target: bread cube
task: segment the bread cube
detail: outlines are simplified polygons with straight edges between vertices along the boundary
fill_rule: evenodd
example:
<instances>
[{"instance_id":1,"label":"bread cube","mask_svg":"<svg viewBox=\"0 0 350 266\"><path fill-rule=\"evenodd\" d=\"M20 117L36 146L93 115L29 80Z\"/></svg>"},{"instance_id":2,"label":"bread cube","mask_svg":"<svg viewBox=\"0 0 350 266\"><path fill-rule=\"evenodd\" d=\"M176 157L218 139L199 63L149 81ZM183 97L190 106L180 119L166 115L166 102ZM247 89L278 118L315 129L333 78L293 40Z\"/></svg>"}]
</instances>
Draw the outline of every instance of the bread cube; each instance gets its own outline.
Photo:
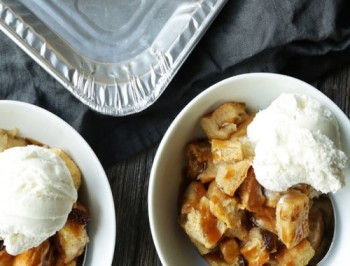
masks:
<instances>
[{"instance_id":1,"label":"bread cube","mask_svg":"<svg viewBox=\"0 0 350 266\"><path fill-rule=\"evenodd\" d=\"M232 103L225 103L220 106L211 113L206 115L201 119L200 123L202 128L206 134L209 139L228 139L237 129L237 125L244 121L247 116L245 109L245 103L230 102Z\"/></svg>"},{"instance_id":2,"label":"bread cube","mask_svg":"<svg viewBox=\"0 0 350 266\"><path fill-rule=\"evenodd\" d=\"M55 241L59 251L61 258L64 258L64 263L67 264L71 262L81 255L82 255L88 242L89 242L89 238L87 234L85 225L77 223L69 218L63 228L58 231L55 236Z\"/></svg>"},{"instance_id":3,"label":"bread cube","mask_svg":"<svg viewBox=\"0 0 350 266\"><path fill-rule=\"evenodd\" d=\"M217 217L217 219L223 222L227 227L225 234L225 236L234 237L238 238L243 241L247 240L248 231L244 223L245 216L245 212L239 209L239 205L237 199L229 196L222 192L220 188L219 188L214 180L209 186L207 196L210 202L210 210L213 215Z\"/></svg>"},{"instance_id":4,"label":"bread cube","mask_svg":"<svg viewBox=\"0 0 350 266\"><path fill-rule=\"evenodd\" d=\"M241 144L243 154L243 158L251 161L252 162L254 158L255 154L253 145L252 144L249 139L245 136L241 137L239 137L239 140ZM237 138L233 136L232 135L231 139Z\"/></svg>"},{"instance_id":5,"label":"bread cube","mask_svg":"<svg viewBox=\"0 0 350 266\"><path fill-rule=\"evenodd\" d=\"M242 145L239 139L237 138L232 139L232 138L228 140L213 139L211 143L212 144L211 149L214 163L220 161L224 162L229 163L238 161L243 160L244 157Z\"/></svg>"},{"instance_id":6,"label":"bread cube","mask_svg":"<svg viewBox=\"0 0 350 266\"><path fill-rule=\"evenodd\" d=\"M237 226L238 219L238 212L240 211L238 208L238 203L236 199L225 194L221 190L217 185L214 180L209 186L207 194L210 202L210 212L214 215L220 220L225 223L229 227L233 227Z\"/></svg>"},{"instance_id":7,"label":"bread cube","mask_svg":"<svg viewBox=\"0 0 350 266\"><path fill-rule=\"evenodd\" d=\"M265 207L265 206L261 208L257 211L258 212L253 213L252 218L253 222L259 227L261 228L277 235L276 222L276 212L275 208Z\"/></svg>"},{"instance_id":8,"label":"bread cube","mask_svg":"<svg viewBox=\"0 0 350 266\"><path fill-rule=\"evenodd\" d=\"M298 191L290 190L280 198L277 204L276 209L276 226L279 238L287 247L287 248L291 248L299 244L302 240L308 236L309 232L309 225L308 221L309 209L309 200L308 196Z\"/></svg>"},{"instance_id":9,"label":"bread cube","mask_svg":"<svg viewBox=\"0 0 350 266\"><path fill-rule=\"evenodd\" d=\"M232 239L227 239L221 242L219 246L220 251L224 260L231 265L238 265L240 253L240 250L239 245L235 239L231 238Z\"/></svg>"},{"instance_id":10,"label":"bread cube","mask_svg":"<svg viewBox=\"0 0 350 266\"><path fill-rule=\"evenodd\" d=\"M217 171L217 167L213 163L211 148L210 142L206 141L197 141L191 143L187 145L186 150L186 154L188 158L188 166L187 177L193 180L199 179L203 182L208 182L214 179L216 175Z\"/></svg>"},{"instance_id":11,"label":"bread cube","mask_svg":"<svg viewBox=\"0 0 350 266\"><path fill-rule=\"evenodd\" d=\"M199 206L201 198L206 195L207 191L202 183L197 181L192 181L187 187L183 195L181 203L181 214L185 214L189 213L192 209L196 209L198 210L200 206Z\"/></svg>"},{"instance_id":12,"label":"bread cube","mask_svg":"<svg viewBox=\"0 0 350 266\"><path fill-rule=\"evenodd\" d=\"M192 241L196 246L201 254L207 253L216 247L217 244L223 235L227 227L224 223L220 221L210 212L209 201L204 195L200 200L197 208L193 208L187 213L186 217L181 217L180 224L183 228Z\"/></svg>"},{"instance_id":13,"label":"bread cube","mask_svg":"<svg viewBox=\"0 0 350 266\"><path fill-rule=\"evenodd\" d=\"M313 199L317 198L322 195L322 192L318 191L311 186L312 185L304 184L298 184L294 186L291 189L299 191L307 195L309 199Z\"/></svg>"},{"instance_id":14,"label":"bread cube","mask_svg":"<svg viewBox=\"0 0 350 266\"><path fill-rule=\"evenodd\" d=\"M17 130L19 129L15 128L11 130L8 130L0 129L0 152L4 151L6 149L19 146L25 146L29 144L29 143L30 142L23 138L21 138L17 136L19 131Z\"/></svg>"},{"instance_id":15,"label":"bread cube","mask_svg":"<svg viewBox=\"0 0 350 266\"><path fill-rule=\"evenodd\" d=\"M231 138L237 138L246 137L247 135L247 128L250 123L251 123L254 118L255 114L251 115L252 114L247 114L242 121L242 122L237 125L237 129L231 136Z\"/></svg>"},{"instance_id":16,"label":"bread cube","mask_svg":"<svg viewBox=\"0 0 350 266\"><path fill-rule=\"evenodd\" d=\"M245 216L242 211L240 214L242 215L239 220L240 226L232 227L231 228L229 227L227 228L224 234L225 237L230 238L234 238L238 239L243 242L249 241L248 240L249 236L249 231L248 227L247 227L244 222Z\"/></svg>"},{"instance_id":17,"label":"bread cube","mask_svg":"<svg viewBox=\"0 0 350 266\"><path fill-rule=\"evenodd\" d=\"M248 160L243 160L233 164L228 164L220 165L218 168L216 179L215 179L218 185L222 190L225 193L230 196L233 196L238 188L246 178L248 171L252 163Z\"/></svg>"},{"instance_id":18,"label":"bread cube","mask_svg":"<svg viewBox=\"0 0 350 266\"><path fill-rule=\"evenodd\" d=\"M263 194L261 185L258 182L255 177L254 171L253 168L250 168L244 181L240 187L238 193L241 200L242 208L252 212L256 212L260 210L263 206L265 202L265 197Z\"/></svg>"},{"instance_id":19,"label":"bread cube","mask_svg":"<svg viewBox=\"0 0 350 266\"><path fill-rule=\"evenodd\" d=\"M265 197L265 201L264 205L267 207L276 208L279 199L282 195L282 193L281 192L273 191L266 189L265 190L264 188L263 193Z\"/></svg>"},{"instance_id":20,"label":"bread cube","mask_svg":"<svg viewBox=\"0 0 350 266\"><path fill-rule=\"evenodd\" d=\"M241 253L245 258L250 266L260 266L268 262L269 260L269 252L266 248L266 247L262 233L262 231L257 227L253 227L249 232L249 238L247 242L246 242L240 250Z\"/></svg>"},{"instance_id":21,"label":"bread cube","mask_svg":"<svg viewBox=\"0 0 350 266\"><path fill-rule=\"evenodd\" d=\"M289 249L285 248L280 252L276 256L276 260L282 265L299 266L303 266L308 265L309 262L315 254L315 252L308 240L304 239L297 245Z\"/></svg>"}]
</instances>

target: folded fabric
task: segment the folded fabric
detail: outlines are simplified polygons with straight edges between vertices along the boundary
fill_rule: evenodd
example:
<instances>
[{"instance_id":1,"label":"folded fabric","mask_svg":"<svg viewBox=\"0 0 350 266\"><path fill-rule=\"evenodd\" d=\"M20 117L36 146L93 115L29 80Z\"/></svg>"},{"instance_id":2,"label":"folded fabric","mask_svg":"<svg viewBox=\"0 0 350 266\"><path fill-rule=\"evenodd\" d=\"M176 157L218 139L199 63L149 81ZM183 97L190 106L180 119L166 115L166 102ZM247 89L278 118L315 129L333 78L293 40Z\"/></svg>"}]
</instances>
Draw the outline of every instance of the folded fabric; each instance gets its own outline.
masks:
<instances>
[{"instance_id":1,"label":"folded fabric","mask_svg":"<svg viewBox=\"0 0 350 266\"><path fill-rule=\"evenodd\" d=\"M269 0L228 0L226 5L207 31L160 98L150 107L142 112L124 117L112 117L100 114L86 107L2 33L0 33L0 98L17 100L33 103L51 111L65 120L80 132L94 150L104 166L108 167L120 160L125 159L160 140L173 119L188 102L211 85L225 78L242 73L255 72L272 72L290 75L310 82L325 73L350 62L350 2L346 0L291 0L287 1Z\"/></svg>"}]
</instances>

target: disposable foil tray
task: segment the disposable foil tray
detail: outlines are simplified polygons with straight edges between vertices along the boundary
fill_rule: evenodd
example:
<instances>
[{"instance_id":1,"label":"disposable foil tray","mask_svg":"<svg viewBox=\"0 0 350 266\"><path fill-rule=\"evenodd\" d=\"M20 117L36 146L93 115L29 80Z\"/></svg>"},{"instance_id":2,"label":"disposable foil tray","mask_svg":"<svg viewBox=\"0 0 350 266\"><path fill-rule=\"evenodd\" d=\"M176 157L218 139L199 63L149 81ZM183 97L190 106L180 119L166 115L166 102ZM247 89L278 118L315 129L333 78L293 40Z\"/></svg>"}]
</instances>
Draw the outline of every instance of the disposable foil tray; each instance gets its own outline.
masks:
<instances>
[{"instance_id":1,"label":"disposable foil tray","mask_svg":"<svg viewBox=\"0 0 350 266\"><path fill-rule=\"evenodd\" d=\"M174 0L170 1L154 0L32 0L0 0L0 28L7 35L76 97L91 108L101 113L116 116L123 116L141 111L153 104L165 89L175 74L198 41L223 6L227 0Z\"/></svg>"}]
</instances>

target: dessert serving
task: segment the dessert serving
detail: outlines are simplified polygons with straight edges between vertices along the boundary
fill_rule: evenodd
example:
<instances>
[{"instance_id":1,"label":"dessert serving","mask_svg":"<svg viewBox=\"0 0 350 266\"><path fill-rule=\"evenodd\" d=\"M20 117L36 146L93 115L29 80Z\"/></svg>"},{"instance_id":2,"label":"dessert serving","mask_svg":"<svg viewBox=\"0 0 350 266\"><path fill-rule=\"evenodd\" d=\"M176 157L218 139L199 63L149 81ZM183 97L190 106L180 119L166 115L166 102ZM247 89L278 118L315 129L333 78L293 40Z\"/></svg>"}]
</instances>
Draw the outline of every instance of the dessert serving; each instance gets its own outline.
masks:
<instances>
[{"instance_id":1,"label":"dessert serving","mask_svg":"<svg viewBox=\"0 0 350 266\"><path fill-rule=\"evenodd\" d=\"M341 149L338 124L331 111L311 97L300 94L287 94L282 94L265 109L257 113L248 111L244 102L227 102L222 104L212 112L204 115L199 122L207 138L193 140L186 146L187 166L185 187L181 197L179 223L199 252L210 265L307 265L327 248L324 243L327 237L327 229L332 222L329 218L332 211L330 204L324 204L328 198L325 194L338 192L345 184L343 170L346 165L347 157Z\"/></svg>"},{"instance_id":2,"label":"dessert serving","mask_svg":"<svg viewBox=\"0 0 350 266\"><path fill-rule=\"evenodd\" d=\"M62 149L49 147L31 139L18 137L18 129L8 130L0 129L0 217L0 236L1 242L0 265L79 265L86 246L89 241L86 226L90 219L87 209L78 199L78 193L82 180L82 175L77 165Z\"/></svg>"}]
</instances>

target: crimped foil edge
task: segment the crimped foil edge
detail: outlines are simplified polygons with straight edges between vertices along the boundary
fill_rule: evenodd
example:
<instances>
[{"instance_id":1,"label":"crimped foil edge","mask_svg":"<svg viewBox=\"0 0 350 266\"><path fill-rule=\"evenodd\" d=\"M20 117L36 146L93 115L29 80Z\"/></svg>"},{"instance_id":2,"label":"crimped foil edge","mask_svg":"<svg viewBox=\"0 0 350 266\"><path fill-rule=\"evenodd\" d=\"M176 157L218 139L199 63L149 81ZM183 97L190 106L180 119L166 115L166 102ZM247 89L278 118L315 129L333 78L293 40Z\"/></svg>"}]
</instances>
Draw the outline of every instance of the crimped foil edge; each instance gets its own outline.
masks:
<instances>
[{"instance_id":1,"label":"crimped foil edge","mask_svg":"<svg viewBox=\"0 0 350 266\"><path fill-rule=\"evenodd\" d=\"M94 110L103 114L114 116L124 116L142 111L151 105L158 99L207 28L227 0L202 0L187 8L192 12L183 31L168 47L159 47L156 41L146 52L152 62L149 66L148 70L142 73L136 73L132 66L135 62L130 63L126 62L125 65L113 64L106 66L75 53L70 62L51 45L50 40L47 40L19 15L0 0L0 29L6 34L21 48L82 102ZM102 82L96 79L96 70L107 75L113 82ZM122 69L127 77L127 81L121 81L117 78L113 78L113 73L117 73L117 69Z\"/></svg>"}]
</instances>

